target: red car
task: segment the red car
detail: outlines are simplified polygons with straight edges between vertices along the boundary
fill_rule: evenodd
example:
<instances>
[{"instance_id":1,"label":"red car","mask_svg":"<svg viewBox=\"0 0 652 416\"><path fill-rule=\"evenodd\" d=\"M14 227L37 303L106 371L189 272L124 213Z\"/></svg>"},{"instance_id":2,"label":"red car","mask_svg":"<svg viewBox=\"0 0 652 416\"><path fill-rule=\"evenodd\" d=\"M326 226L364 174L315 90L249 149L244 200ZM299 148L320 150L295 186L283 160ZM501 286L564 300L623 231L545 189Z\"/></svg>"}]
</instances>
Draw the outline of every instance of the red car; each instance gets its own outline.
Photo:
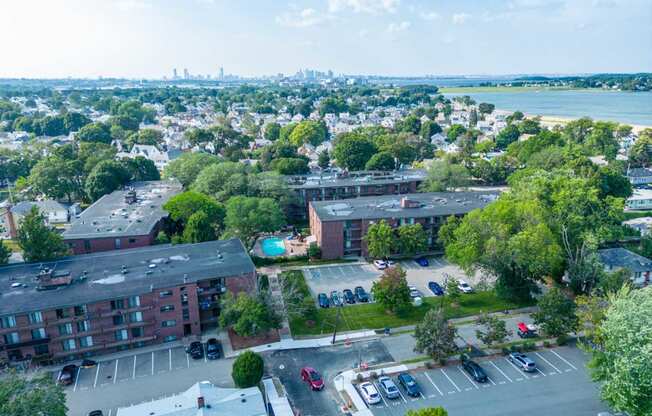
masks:
<instances>
[{"instance_id":1,"label":"red car","mask_svg":"<svg viewBox=\"0 0 652 416\"><path fill-rule=\"evenodd\" d=\"M306 382L312 390L319 390L323 389L324 385L323 380L318 372L314 369L310 367L305 367L301 369L301 376L302 380Z\"/></svg>"}]
</instances>

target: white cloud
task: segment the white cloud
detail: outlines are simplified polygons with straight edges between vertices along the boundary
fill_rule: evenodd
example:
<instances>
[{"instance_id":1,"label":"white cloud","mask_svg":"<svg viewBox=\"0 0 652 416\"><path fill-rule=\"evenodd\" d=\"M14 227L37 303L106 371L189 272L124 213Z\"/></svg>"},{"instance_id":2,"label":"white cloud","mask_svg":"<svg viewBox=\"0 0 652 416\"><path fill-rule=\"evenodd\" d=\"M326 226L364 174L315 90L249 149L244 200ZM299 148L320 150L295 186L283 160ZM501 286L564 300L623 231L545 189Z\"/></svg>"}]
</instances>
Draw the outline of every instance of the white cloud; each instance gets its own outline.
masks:
<instances>
[{"instance_id":1,"label":"white cloud","mask_svg":"<svg viewBox=\"0 0 652 416\"><path fill-rule=\"evenodd\" d=\"M358 33L358 34L360 38L365 38L369 35L369 31L365 29L361 29Z\"/></svg>"},{"instance_id":2,"label":"white cloud","mask_svg":"<svg viewBox=\"0 0 652 416\"><path fill-rule=\"evenodd\" d=\"M411 24L409 21L401 21L403 22L395 23L390 23L388 27L387 28L387 32L391 34L394 34L405 31L410 28Z\"/></svg>"},{"instance_id":3,"label":"white cloud","mask_svg":"<svg viewBox=\"0 0 652 416\"><path fill-rule=\"evenodd\" d=\"M467 20L471 18L471 15L466 13L454 13L452 17L452 22L455 24L464 24Z\"/></svg>"},{"instance_id":4,"label":"white cloud","mask_svg":"<svg viewBox=\"0 0 652 416\"><path fill-rule=\"evenodd\" d=\"M325 16L320 16L315 9L307 8L298 11L286 12L276 17L276 21L279 25L288 27L303 28L318 25L326 20Z\"/></svg>"},{"instance_id":5,"label":"white cloud","mask_svg":"<svg viewBox=\"0 0 652 416\"><path fill-rule=\"evenodd\" d=\"M432 21L439 19L441 16L437 13L433 11L427 12L426 13L425 11L420 13L420 17L425 20Z\"/></svg>"},{"instance_id":6,"label":"white cloud","mask_svg":"<svg viewBox=\"0 0 652 416\"><path fill-rule=\"evenodd\" d=\"M151 7L151 3L147 1L141 0L121 0L115 3L119 10L127 12L139 10L147 9Z\"/></svg>"},{"instance_id":7,"label":"white cloud","mask_svg":"<svg viewBox=\"0 0 652 416\"><path fill-rule=\"evenodd\" d=\"M328 8L329 12L334 13L351 10L356 13L368 13L372 14L389 13L395 13L400 3L400 0L328 0Z\"/></svg>"}]
</instances>

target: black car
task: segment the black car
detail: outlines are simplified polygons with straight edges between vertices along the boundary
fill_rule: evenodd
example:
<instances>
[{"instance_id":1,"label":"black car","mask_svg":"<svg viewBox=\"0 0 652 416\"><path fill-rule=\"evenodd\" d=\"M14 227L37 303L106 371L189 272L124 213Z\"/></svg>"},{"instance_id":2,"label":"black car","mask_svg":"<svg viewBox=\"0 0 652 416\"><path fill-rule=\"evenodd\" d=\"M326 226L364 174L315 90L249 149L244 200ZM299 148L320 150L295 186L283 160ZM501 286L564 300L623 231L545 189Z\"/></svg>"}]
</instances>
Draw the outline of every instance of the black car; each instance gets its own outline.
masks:
<instances>
[{"instance_id":1,"label":"black car","mask_svg":"<svg viewBox=\"0 0 652 416\"><path fill-rule=\"evenodd\" d=\"M207 359L211 360L220 358L220 357L222 353L222 348L221 344L218 340L214 338L211 338L207 341L206 346L206 353Z\"/></svg>"},{"instance_id":2,"label":"black car","mask_svg":"<svg viewBox=\"0 0 652 416\"><path fill-rule=\"evenodd\" d=\"M103 412L100 410L94 410L89 413L88 416L103 416Z\"/></svg>"},{"instance_id":3,"label":"black car","mask_svg":"<svg viewBox=\"0 0 652 416\"><path fill-rule=\"evenodd\" d=\"M203 346L201 342L197 341L193 341L186 349L186 352L194 359L199 359L203 358L204 354Z\"/></svg>"},{"instance_id":4,"label":"black car","mask_svg":"<svg viewBox=\"0 0 652 416\"><path fill-rule=\"evenodd\" d=\"M344 289L343 292L343 297L346 303L350 304L354 304L355 302L355 297L353 293L350 289Z\"/></svg>"},{"instance_id":5,"label":"black car","mask_svg":"<svg viewBox=\"0 0 652 416\"><path fill-rule=\"evenodd\" d=\"M428 284L429 289L437 296L443 296L444 294L444 290L437 282L431 281Z\"/></svg>"},{"instance_id":6,"label":"black car","mask_svg":"<svg viewBox=\"0 0 652 416\"><path fill-rule=\"evenodd\" d=\"M476 381L480 383L488 382L487 376L482 367L475 362L471 360L464 360L462 365L465 371Z\"/></svg>"},{"instance_id":7,"label":"black car","mask_svg":"<svg viewBox=\"0 0 652 416\"><path fill-rule=\"evenodd\" d=\"M74 364L70 364L63 367L58 377L57 382L62 385L70 385L74 383L77 375L77 371L78 367Z\"/></svg>"},{"instance_id":8,"label":"black car","mask_svg":"<svg viewBox=\"0 0 652 416\"><path fill-rule=\"evenodd\" d=\"M399 383L405 390L408 395L414 397L419 397L421 393L420 388L415 379L408 373L400 373L397 378Z\"/></svg>"},{"instance_id":9,"label":"black car","mask_svg":"<svg viewBox=\"0 0 652 416\"><path fill-rule=\"evenodd\" d=\"M97 362L93 360L87 359L83 359L85 360L82 360L80 367L86 369L95 367L97 364Z\"/></svg>"},{"instance_id":10,"label":"black car","mask_svg":"<svg viewBox=\"0 0 652 416\"><path fill-rule=\"evenodd\" d=\"M329 308L330 305L329 300L326 294L324 293L319 293L318 296L318 303L320 307L325 308Z\"/></svg>"},{"instance_id":11,"label":"black car","mask_svg":"<svg viewBox=\"0 0 652 416\"><path fill-rule=\"evenodd\" d=\"M354 288L354 291L357 302L369 302L369 296L365 290L360 286L358 286Z\"/></svg>"}]
</instances>

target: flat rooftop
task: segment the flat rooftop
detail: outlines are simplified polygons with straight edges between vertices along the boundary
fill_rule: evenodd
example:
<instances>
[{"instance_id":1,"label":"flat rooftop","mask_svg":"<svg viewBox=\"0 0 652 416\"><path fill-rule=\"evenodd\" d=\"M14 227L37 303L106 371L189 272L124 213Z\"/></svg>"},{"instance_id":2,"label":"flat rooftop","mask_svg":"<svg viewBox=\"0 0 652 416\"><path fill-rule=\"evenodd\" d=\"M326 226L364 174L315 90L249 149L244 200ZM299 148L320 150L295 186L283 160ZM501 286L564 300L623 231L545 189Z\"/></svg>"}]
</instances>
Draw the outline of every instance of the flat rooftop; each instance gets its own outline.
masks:
<instances>
[{"instance_id":1,"label":"flat rooftop","mask_svg":"<svg viewBox=\"0 0 652 416\"><path fill-rule=\"evenodd\" d=\"M391 195L363 197L353 199L326 201L314 201L310 202L321 221L338 221L368 219L411 218L443 216L467 213L475 209L483 207L497 198L500 192L494 191L475 191L473 192L451 192L417 193L398 195ZM410 203L410 207L402 207L401 201L405 197Z\"/></svg>"},{"instance_id":2,"label":"flat rooftop","mask_svg":"<svg viewBox=\"0 0 652 416\"><path fill-rule=\"evenodd\" d=\"M25 313L32 311L40 311L144 294L160 288L172 287L185 283L223 277L235 277L255 271L255 267L239 238L193 244L161 245L67 257L53 262L12 264L0 267L0 315ZM37 277L44 267L53 270L52 277L70 282L54 289L38 290L40 283Z\"/></svg>"},{"instance_id":3,"label":"flat rooftop","mask_svg":"<svg viewBox=\"0 0 652 416\"><path fill-rule=\"evenodd\" d=\"M115 191L102 197L86 209L71 223L71 227L63 233L64 240L121 237L136 236L149 234L158 222L169 215L162 207L171 197L181 192L183 187L177 180L165 180L162 181L134 182L124 189ZM127 198L130 191L136 194L136 202L127 203Z\"/></svg>"},{"instance_id":4,"label":"flat rooftop","mask_svg":"<svg viewBox=\"0 0 652 416\"><path fill-rule=\"evenodd\" d=\"M427 172L422 170L405 170L392 172L367 171L353 172L347 174L337 173L298 175L286 176L286 181L291 189L307 189L349 186L368 185L384 185L396 183L405 183L415 181L423 181L427 176Z\"/></svg>"}]
</instances>

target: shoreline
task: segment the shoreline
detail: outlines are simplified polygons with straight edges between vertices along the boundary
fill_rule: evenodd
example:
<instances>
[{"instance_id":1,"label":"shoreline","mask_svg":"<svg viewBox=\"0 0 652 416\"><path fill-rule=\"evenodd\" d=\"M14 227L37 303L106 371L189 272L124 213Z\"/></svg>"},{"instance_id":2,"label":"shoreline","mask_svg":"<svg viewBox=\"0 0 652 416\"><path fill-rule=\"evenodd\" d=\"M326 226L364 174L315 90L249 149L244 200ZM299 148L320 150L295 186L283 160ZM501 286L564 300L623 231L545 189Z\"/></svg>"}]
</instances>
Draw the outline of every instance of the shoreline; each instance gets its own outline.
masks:
<instances>
[{"instance_id":1,"label":"shoreline","mask_svg":"<svg viewBox=\"0 0 652 416\"><path fill-rule=\"evenodd\" d=\"M531 113L527 113L523 112L526 118L540 118L542 126L553 127L556 125L564 125L571 121L579 119L579 117L574 117L559 115L539 115ZM634 133L638 134L645 129L652 129L652 125L633 124L613 121L616 123L631 126ZM500 113L498 114L510 115L514 113L514 111L496 108L493 113ZM594 121L612 121L610 120L604 120L590 116L589 117Z\"/></svg>"}]
</instances>

